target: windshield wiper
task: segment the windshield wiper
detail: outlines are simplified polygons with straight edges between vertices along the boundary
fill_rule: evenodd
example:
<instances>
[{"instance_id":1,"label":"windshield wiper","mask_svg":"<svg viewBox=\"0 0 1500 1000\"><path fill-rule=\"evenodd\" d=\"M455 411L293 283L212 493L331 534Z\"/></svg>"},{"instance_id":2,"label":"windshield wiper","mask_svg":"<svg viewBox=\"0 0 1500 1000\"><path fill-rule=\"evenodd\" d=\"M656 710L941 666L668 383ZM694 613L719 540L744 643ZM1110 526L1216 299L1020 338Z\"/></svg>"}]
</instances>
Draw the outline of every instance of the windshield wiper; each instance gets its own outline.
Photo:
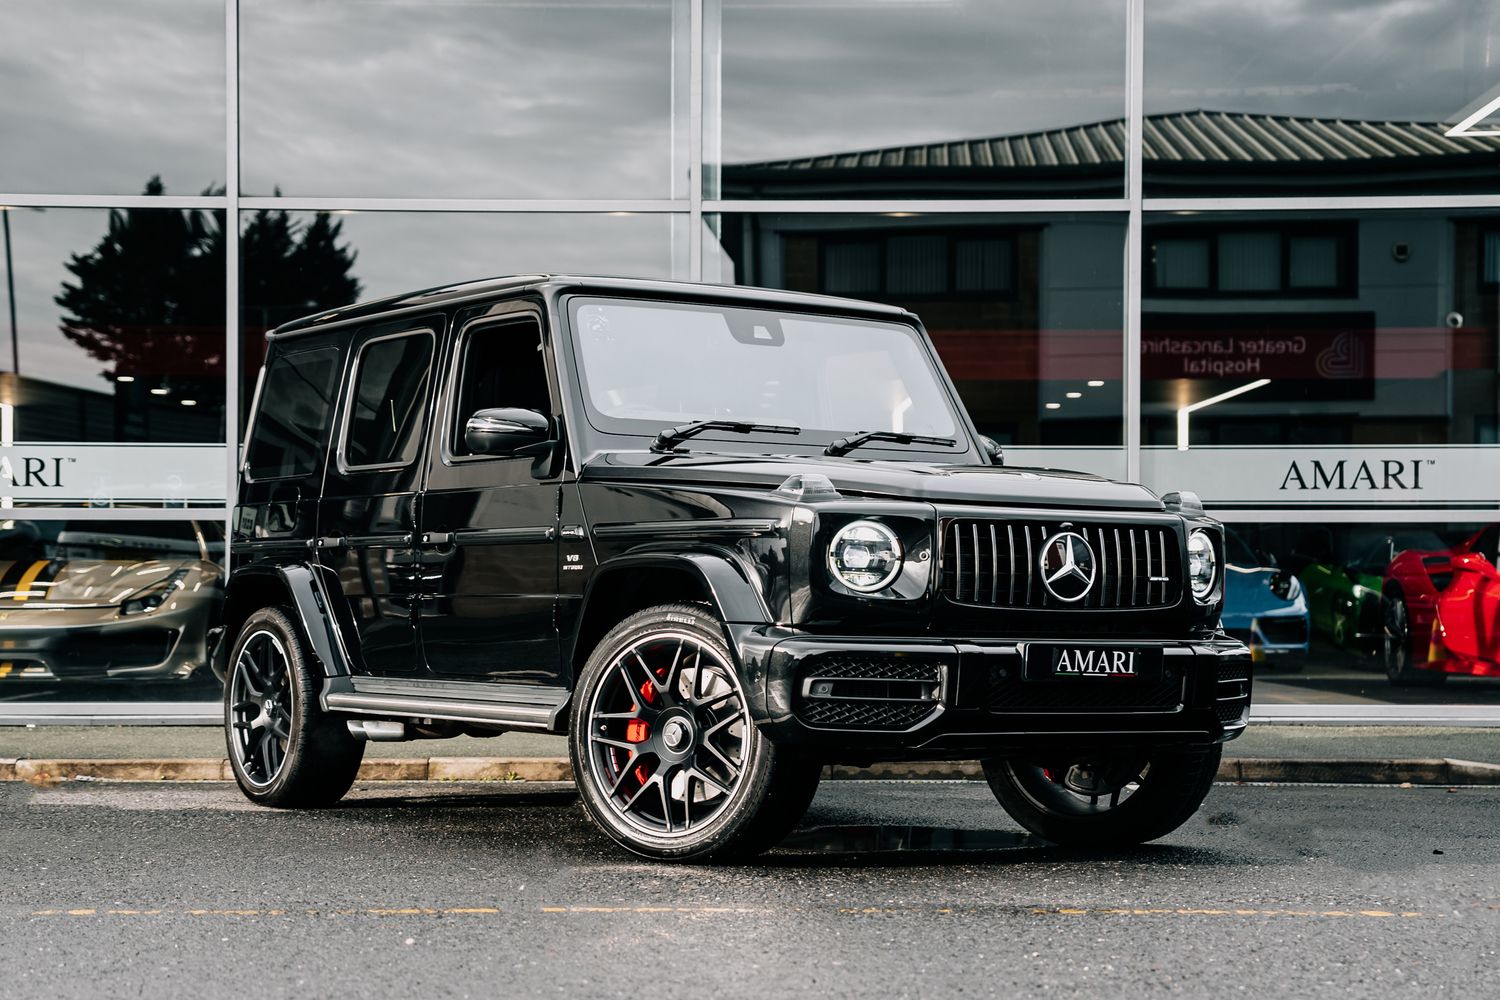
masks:
<instances>
[{"instance_id":1,"label":"windshield wiper","mask_svg":"<svg viewBox=\"0 0 1500 1000\"><path fill-rule=\"evenodd\" d=\"M955 439L884 431L864 431L833 441L824 450L824 454L830 456L842 456L872 441L891 442L904 445L919 444L927 444L951 447L956 444Z\"/></svg>"},{"instance_id":2,"label":"windshield wiper","mask_svg":"<svg viewBox=\"0 0 1500 1000\"><path fill-rule=\"evenodd\" d=\"M797 435L801 433L801 427L786 425L775 425L746 422L715 420L702 420L666 429L658 433L651 446L650 450L654 452L670 452L680 443L700 433L711 430L732 432L741 434L766 433Z\"/></svg>"}]
</instances>

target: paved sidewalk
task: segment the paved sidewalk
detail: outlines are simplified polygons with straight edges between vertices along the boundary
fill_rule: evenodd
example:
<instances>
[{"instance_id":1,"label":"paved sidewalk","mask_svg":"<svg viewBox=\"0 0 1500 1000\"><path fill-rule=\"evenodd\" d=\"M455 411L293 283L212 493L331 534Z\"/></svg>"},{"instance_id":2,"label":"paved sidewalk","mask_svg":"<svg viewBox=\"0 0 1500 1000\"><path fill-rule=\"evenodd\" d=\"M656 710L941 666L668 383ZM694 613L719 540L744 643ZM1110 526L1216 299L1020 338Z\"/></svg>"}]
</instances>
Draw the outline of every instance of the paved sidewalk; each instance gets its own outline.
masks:
<instances>
[{"instance_id":1,"label":"paved sidewalk","mask_svg":"<svg viewBox=\"0 0 1500 1000\"><path fill-rule=\"evenodd\" d=\"M1243 737L1225 746L1225 758L1252 760L1402 760L1443 758L1500 764L1500 728L1331 726L1261 726L1252 726ZM33 728L0 726L0 758L61 759L135 759L168 760L223 758L225 751L222 734L216 728L174 727L42 726ZM366 759L455 758L563 758L568 754L564 737L512 732L492 739L463 737L447 740L368 744Z\"/></svg>"}]
</instances>

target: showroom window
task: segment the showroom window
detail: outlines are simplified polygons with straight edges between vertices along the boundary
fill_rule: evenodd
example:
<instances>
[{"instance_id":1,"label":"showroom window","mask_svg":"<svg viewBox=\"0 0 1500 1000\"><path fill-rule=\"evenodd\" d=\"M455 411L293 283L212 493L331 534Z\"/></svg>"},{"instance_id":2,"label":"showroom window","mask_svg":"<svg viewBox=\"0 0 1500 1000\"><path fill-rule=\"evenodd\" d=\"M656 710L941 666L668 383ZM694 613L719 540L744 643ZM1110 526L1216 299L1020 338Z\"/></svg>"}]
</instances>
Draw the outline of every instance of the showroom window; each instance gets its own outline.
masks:
<instances>
[{"instance_id":1,"label":"showroom window","mask_svg":"<svg viewBox=\"0 0 1500 1000\"><path fill-rule=\"evenodd\" d=\"M225 177L225 17L222 3L193 0L137 0L126 6L111 0L8 0L5 6L5 81L0 100L0 192L18 193L139 195L152 176L163 180L162 191L178 194L222 193Z\"/></svg>"},{"instance_id":2,"label":"showroom window","mask_svg":"<svg viewBox=\"0 0 1500 1000\"><path fill-rule=\"evenodd\" d=\"M1452 0L1415 4L1399 0L1379 0L1347 5L1319 3L1246 4L1233 0L1149 0L1144 6L1143 174L1147 198L1322 196L1500 193L1500 145L1493 102L1500 71L1493 55L1500 43L1500 21L1492 4Z\"/></svg>"},{"instance_id":3,"label":"showroom window","mask_svg":"<svg viewBox=\"0 0 1500 1000\"><path fill-rule=\"evenodd\" d=\"M492 0L464 3L261 0L240 0L240 101L243 189L246 194L333 197L519 199L634 199L679 197L686 185L687 95L686 67L686 4L675 0L577 0L564 4Z\"/></svg>"},{"instance_id":4,"label":"showroom window","mask_svg":"<svg viewBox=\"0 0 1500 1000\"><path fill-rule=\"evenodd\" d=\"M1281 280L1275 289L1225 290L1222 280L1193 289L1180 279L1165 289L1146 283L1142 319L1142 440L1161 461L1192 462L1198 449L1220 447L1458 448L1489 443L1500 405L1500 377L1496 373L1500 303L1494 287L1480 280L1478 260L1488 245L1492 215L1462 210L1385 212L1268 220L1265 212L1200 222L1190 229L1147 224L1147 269L1172 272L1183 245L1206 247L1222 278L1225 240L1251 235L1234 253L1279 254ZM1288 278L1322 271L1322 265L1293 266L1299 240L1331 240L1343 246L1337 253L1346 281L1337 295L1314 295ZM1464 460L1457 450L1423 456L1434 461L1419 495L1432 496L1442 469L1491 461L1483 449ZM1237 498L1234 476L1205 484L1204 492L1225 500L1273 497L1258 487ZM1241 285L1270 269L1242 261L1237 265ZM1271 494L1286 495L1279 478ZM1269 468L1255 474L1276 478Z\"/></svg>"},{"instance_id":5,"label":"showroom window","mask_svg":"<svg viewBox=\"0 0 1500 1000\"><path fill-rule=\"evenodd\" d=\"M126 15L104 0L19 0L6 8L13 77L1 91L0 227L7 276L0 286L0 511L0 541L42 561L84 521L160 523L164 560L186 524L220 531L231 522L234 475L270 329L356 301L506 273L575 272L727 282L876 299L916 311L979 429L1004 445L1007 463L1073 469L1197 492L1236 533L1236 629L1267 651L1303 630L1316 670L1262 676L1260 712L1298 701L1494 704L1495 682L1450 679L1440 696L1388 685L1368 608L1338 616L1317 605L1407 586L1404 551L1431 562L1433 595L1463 583L1446 569L1500 510L1500 104L1500 15L1488 4L1457 0L1249 5L1228 0L942 0L701 0L488 0L450 5L352 0L143 0ZM163 677L62 682L42 663L0 677L0 714L132 701L150 718L214 720L221 690L199 660L183 684L172 659ZM269 436L248 455L255 474L296 476L313 467L342 357L326 352L265 374ZM399 417L359 458L394 460L411 452ZM371 383L357 425L389 427L393 414Z\"/></svg>"},{"instance_id":6,"label":"showroom window","mask_svg":"<svg viewBox=\"0 0 1500 1000\"><path fill-rule=\"evenodd\" d=\"M835 2L811 4L795 0L724 0L705 4L707 51L717 58L705 74L705 198L741 199L1121 197L1124 192L1126 3L1121 0L1014 0L1003 4L974 0L937 3Z\"/></svg>"}]
</instances>

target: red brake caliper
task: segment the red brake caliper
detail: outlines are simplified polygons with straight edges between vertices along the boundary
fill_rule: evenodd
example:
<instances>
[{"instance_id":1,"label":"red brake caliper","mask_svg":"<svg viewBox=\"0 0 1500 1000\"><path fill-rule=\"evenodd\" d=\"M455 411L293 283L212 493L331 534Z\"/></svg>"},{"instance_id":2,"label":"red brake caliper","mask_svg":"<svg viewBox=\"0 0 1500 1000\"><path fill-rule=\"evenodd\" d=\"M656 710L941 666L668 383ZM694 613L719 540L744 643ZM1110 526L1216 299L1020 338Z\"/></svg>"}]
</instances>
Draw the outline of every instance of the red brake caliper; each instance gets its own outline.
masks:
<instances>
[{"instance_id":1,"label":"red brake caliper","mask_svg":"<svg viewBox=\"0 0 1500 1000\"><path fill-rule=\"evenodd\" d=\"M632 719L627 724L625 737L627 742L636 744L644 742L648 739L650 732L650 726L646 721L638 719ZM640 691L642 698L648 703L654 701L655 694L651 682L647 681L642 684ZM637 765L634 772L638 785L644 785L650 775L643 765ZM631 711L639 711L639 706L633 705Z\"/></svg>"}]
</instances>

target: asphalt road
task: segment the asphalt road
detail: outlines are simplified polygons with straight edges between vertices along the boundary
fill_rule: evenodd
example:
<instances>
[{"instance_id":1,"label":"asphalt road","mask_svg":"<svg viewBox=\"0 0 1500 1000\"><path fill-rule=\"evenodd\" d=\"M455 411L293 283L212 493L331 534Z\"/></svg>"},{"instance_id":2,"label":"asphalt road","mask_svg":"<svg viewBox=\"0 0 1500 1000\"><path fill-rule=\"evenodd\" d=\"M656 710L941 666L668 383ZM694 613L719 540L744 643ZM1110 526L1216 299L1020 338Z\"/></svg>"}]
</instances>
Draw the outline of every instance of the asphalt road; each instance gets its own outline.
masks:
<instances>
[{"instance_id":1,"label":"asphalt road","mask_svg":"<svg viewBox=\"0 0 1500 1000\"><path fill-rule=\"evenodd\" d=\"M980 783L827 782L805 823L786 846L751 867L664 866L623 855L588 825L571 793L527 785L364 785L339 809L298 815L253 808L228 785L0 785L0 934L0 997L450 997L555 996L688 997L1049 995L1062 996L1493 996L1500 962L1500 789L1217 786L1199 816L1162 843L1128 853L1075 853L1039 845L1010 823Z\"/></svg>"}]
</instances>

